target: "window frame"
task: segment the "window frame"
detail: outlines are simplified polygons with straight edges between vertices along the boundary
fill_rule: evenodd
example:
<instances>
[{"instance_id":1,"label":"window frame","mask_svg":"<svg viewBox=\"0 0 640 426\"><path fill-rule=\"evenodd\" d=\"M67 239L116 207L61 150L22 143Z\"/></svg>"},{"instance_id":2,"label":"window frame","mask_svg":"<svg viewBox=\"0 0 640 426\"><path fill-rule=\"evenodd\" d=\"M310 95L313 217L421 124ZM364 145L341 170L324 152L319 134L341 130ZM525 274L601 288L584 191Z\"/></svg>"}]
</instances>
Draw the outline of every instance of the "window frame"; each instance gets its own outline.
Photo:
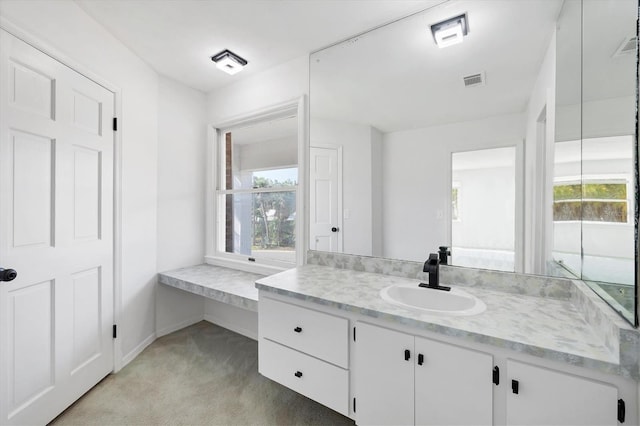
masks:
<instances>
[{"instance_id":1,"label":"window frame","mask_svg":"<svg viewBox=\"0 0 640 426\"><path fill-rule=\"evenodd\" d=\"M206 239L205 263L263 274L272 274L304 264L307 242L306 215L306 189L307 175L306 154L307 150L306 143L307 132L306 125L306 95L301 97L268 107L208 126L207 178L206 195ZM251 257L256 261L250 261L247 255L226 252L219 249L220 238L224 239L225 221L221 214L218 197L227 193L290 192L294 189L296 196L296 215L295 236L296 240L295 263L257 257ZM286 187L251 189L227 190L222 187L225 171L220 162L224 157L224 134L234 128L243 127L295 116L297 121L297 140L298 182L297 187Z\"/></svg>"}]
</instances>

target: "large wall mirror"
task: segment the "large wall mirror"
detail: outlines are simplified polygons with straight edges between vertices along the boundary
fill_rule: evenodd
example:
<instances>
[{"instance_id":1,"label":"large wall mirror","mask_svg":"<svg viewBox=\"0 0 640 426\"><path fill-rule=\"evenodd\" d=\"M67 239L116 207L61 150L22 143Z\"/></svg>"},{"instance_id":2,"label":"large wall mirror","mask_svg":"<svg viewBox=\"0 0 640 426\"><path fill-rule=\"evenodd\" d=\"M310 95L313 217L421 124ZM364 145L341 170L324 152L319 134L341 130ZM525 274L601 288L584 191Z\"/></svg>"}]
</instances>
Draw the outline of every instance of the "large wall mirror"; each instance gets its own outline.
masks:
<instances>
[{"instance_id":1,"label":"large wall mirror","mask_svg":"<svg viewBox=\"0 0 640 426\"><path fill-rule=\"evenodd\" d=\"M312 54L310 58L310 118L309 249L406 260L423 261L441 245L451 246L453 265L583 279L624 317L637 326L636 291L637 81L637 0L454 0L432 2L429 9Z\"/></svg>"}]
</instances>

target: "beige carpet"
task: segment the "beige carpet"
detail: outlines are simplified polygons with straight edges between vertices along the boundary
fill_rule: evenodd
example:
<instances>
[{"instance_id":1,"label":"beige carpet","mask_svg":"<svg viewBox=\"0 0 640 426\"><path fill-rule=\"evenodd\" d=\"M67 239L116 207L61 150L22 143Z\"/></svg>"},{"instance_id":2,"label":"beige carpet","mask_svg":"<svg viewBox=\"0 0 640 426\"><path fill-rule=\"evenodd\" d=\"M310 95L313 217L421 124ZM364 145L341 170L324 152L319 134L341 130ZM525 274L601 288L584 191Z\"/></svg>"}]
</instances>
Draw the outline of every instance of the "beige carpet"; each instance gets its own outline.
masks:
<instances>
[{"instance_id":1,"label":"beige carpet","mask_svg":"<svg viewBox=\"0 0 640 426\"><path fill-rule=\"evenodd\" d=\"M158 339L133 361L117 374L108 376L52 422L56 425L300 425L354 425L351 420L258 374L257 369L257 342L207 322L202 322Z\"/></svg>"}]
</instances>

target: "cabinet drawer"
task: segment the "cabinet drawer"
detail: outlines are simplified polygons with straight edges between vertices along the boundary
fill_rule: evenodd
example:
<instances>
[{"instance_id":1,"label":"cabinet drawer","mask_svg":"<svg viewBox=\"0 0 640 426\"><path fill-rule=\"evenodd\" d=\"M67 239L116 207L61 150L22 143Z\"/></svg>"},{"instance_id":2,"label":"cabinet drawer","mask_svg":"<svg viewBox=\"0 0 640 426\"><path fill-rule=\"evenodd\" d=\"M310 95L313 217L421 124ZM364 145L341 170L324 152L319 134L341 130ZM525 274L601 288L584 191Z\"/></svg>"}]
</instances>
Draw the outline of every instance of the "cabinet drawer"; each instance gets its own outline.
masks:
<instances>
[{"instance_id":1,"label":"cabinet drawer","mask_svg":"<svg viewBox=\"0 0 640 426\"><path fill-rule=\"evenodd\" d=\"M349 380L348 371L263 338L259 342L259 373L340 413L349 416L348 386Z\"/></svg>"},{"instance_id":2,"label":"cabinet drawer","mask_svg":"<svg viewBox=\"0 0 640 426\"><path fill-rule=\"evenodd\" d=\"M267 298L261 298L259 302L259 331L261 336L311 355L344 368L348 368L348 320L286 303Z\"/></svg>"}]
</instances>

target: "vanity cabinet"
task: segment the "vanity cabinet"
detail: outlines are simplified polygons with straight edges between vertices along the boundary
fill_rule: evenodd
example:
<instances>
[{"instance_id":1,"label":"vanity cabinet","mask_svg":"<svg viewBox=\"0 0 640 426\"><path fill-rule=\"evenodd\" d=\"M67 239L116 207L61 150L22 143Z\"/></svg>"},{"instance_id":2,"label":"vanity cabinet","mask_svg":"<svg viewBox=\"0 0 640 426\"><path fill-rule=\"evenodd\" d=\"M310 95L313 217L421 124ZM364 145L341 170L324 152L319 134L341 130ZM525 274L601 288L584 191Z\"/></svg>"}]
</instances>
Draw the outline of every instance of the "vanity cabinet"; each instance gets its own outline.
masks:
<instances>
[{"instance_id":1,"label":"vanity cabinet","mask_svg":"<svg viewBox=\"0 0 640 426\"><path fill-rule=\"evenodd\" d=\"M507 364L507 404L507 424L514 425L616 425L618 416L618 388L608 384L508 359Z\"/></svg>"},{"instance_id":2,"label":"vanity cabinet","mask_svg":"<svg viewBox=\"0 0 640 426\"><path fill-rule=\"evenodd\" d=\"M347 319L313 310L305 307L261 296L259 303L259 373L344 415L349 416L349 323Z\"/></svg>"},{"instance_id":3,"label":"vanity cabinet","mask_svg":"<svg viewBox=\"0 0 640 426\"><path fill-rule=\"evenodd\" d=\"M358 425L376 424L381 425L407 425L411 424L430 425L462 424L489 425L493 423L493 357L488 354L407 334L357 321L356 328L354 375L356 406L355 414Z\"/></svg>"}]
</instances>

